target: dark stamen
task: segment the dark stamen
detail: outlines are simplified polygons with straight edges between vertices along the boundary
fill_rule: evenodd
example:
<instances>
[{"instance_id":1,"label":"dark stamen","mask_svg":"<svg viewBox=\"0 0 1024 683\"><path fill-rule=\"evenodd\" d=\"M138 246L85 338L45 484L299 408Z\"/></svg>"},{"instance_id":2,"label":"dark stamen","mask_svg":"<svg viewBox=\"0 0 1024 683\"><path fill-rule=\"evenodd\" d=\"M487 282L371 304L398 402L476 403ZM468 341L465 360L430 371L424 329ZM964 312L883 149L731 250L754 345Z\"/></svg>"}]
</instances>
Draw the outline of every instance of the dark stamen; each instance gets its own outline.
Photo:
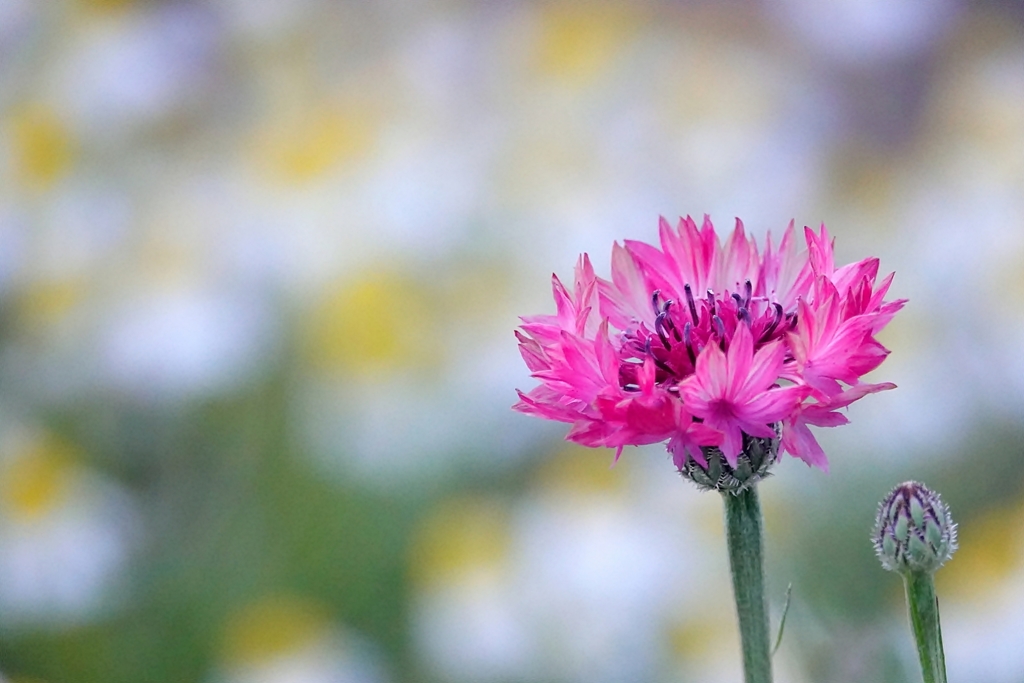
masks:
<instances>
[{"instance_id":1,"label":"dark stamen","mask_svg":"<svg viewBox=\"0 0 1024 683\"><path fill-rule=\"evenodd\" d=\"M666 350L670 350L671 345L665 333L667 316L667 312L662 312L657 316L654 324L655 326L655 330Z\"/></svg>"},{"instance_id":2,"label":"dark stamen","mask_svg":"<svg viewBox=\"0 0 1024 683\"><path fill-rule=\"evenodd\" d=\"M660 311L659 299L660 295L660 289L653 291L652 298L652 302L654 310L656 313Z\"/></svg>"},{"instance_id":3,"label":"dark stamen","mask_svg":"<svg viewBox=\"0 0 1024 683\"><path fill-rule=\"evenodd\" d=\"M676 341L680 341L681 339L679 331L672 318L669 314L669 307L674 304L674 300L670 300L665 303L663 314L665 329L671 332Z\"/></svg>"},{"instance_id":4,"label":"dark stamen","mask_svg":"<svg viewBox=\"0 0 1024 683\"><path fill-rule=\"evenodd\" d=\"M719 316L715 315L711 318L723 350L725 350L726 333L723 321Z\"/></svg>"},{"instance_id":5,"label":"dark stamen","mask_svg":"<svg viewBox=\"0 0 1024 683\"><path fill-rule=\"evenodd\" d=\"M698 315L693 295L692 290L689 284L685 284L684 287L684 292L686 297L689 310L693 324L697 325L699 321Z\"/></svg>"},{"instance_id":6,"label":"dark stamen","mask_svg":"<svg viewBox=\"0 0 1024 683\"><path fill-rule=\"evenodd\" d=\"M647 355L650 356L655 363L656 367L670 374L675 374L671 367L667 365L664 361L658 359L652 351L651 345L653 340L649 337L648 337L645 350Z\"/></svg>"},{"instance_id":7,"label":"dark stamen","mask_svg":"<svg viewBox=\"0 0 1024 683\"><path fill-rule=\"evenodd\" d=\"M745 281L744 290L745 296L743 305L748 308L752 297L752 284L749 279Z\"/></svg>"},{"instance_id":8,"label":"dark stamen","mask_svg":"<svg viewBox=\"0 0 1024 683\"><path fill-rule=\"evenodd\" d=\"M773 304L775 312L775 317L758 341L760 343L769 339L776 329L783 318L784 312L782 306L777 302Z\"/></svg>"},{"instance_id":9,"label":"dark stamen","mask_svg":"<svg viewBox=\"0 0 1024 683\"><path fill-rule=\"evenodd\" d=\"M689 357L692 364L695 364L696 360L696 356L694 348L693 348L691 332L693 327L688 321L684 326L683 331L683 340Z\"/></svg>"}]
</instances>

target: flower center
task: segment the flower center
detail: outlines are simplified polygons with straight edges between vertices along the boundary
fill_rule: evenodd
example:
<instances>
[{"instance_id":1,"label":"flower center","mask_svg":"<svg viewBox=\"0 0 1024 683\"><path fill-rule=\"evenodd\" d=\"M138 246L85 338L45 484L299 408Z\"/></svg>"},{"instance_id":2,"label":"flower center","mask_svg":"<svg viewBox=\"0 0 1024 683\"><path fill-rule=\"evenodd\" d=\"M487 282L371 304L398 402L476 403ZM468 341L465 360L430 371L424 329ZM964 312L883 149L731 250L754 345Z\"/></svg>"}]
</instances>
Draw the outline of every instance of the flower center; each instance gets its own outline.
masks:
<instances>
[{"instance_id":1,"label":"flower center","mask_svg":"<svg viewBox=\"0 0 1024 683\"><path fill-rule=\"evenodd\" d=\"M743 324L749 326L757 348L782 337L796 325L796 313L786 313L781 305L762 296L753 296L752 283L748 280L735 292L724 291L719 295L709 289L704 298L696 299L689 284L684 287L684 300L681 305L672 299L663 299L659 289L651 295L655 318L652 328L640 321L634 329L624 332L620 355L619 378L621 387L629 392L639 390L638 372L647 357L653 358L656 368L655 382L671 391L677 390L678 383L694 372L697 357L707 344L716 343L725 351L738 325Z\"/></svg>"}]
</instances>

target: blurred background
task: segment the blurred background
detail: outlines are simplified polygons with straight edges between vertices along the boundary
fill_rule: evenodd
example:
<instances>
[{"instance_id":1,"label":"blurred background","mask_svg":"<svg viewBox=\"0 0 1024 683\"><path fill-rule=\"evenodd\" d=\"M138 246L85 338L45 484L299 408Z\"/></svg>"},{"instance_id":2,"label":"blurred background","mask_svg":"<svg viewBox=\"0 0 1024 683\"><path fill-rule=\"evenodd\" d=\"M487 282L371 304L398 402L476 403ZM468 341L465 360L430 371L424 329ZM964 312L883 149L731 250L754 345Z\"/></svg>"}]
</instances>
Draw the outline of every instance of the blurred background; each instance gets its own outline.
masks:
<instances>
[{"instance_id":1,"label":"blurred background","mask_svg":"<svg viewBox=\"0 0 1024 683\"><path fill-rule=\"evenodd\" d=\"M564 427L513 414L514 389L533 387L512 335L518 315L551 312L550 273L568 276L580 251L606 276L614 239L655 240L658 217L709 213L723 231L740 215L754 234L826 221L843 263L876 254L909 304L881 336L894 353L871 378L901 385L854 405L847 428L818 431L833 466L827 475L788 458L763 487L775 618L789 582L794 592L776 677L795 683L919 681L899 578L880 569L867 538L878 501L897 482L917 477L943 493L961 527L962 550L938 575L950 679L986 683L1024 682L1024 5L1018 0L910 0L635 2L224 0L0 0L0 673L8 683L412 683L732 682L741 676L719 501L679 479L662 448L629 449L613 469L611 453L567 446Z\"/></svg>"}]
</instances>

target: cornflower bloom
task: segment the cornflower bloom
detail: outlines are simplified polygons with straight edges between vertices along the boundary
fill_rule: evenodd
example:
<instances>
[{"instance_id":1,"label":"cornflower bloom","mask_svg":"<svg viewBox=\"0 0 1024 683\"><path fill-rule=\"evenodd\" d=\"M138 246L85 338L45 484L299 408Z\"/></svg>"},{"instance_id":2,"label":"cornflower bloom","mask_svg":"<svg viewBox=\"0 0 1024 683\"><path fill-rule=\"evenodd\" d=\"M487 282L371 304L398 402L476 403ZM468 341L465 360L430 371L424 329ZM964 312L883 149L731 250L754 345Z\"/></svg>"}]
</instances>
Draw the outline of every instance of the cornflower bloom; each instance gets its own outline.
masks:
<instances>
[{"instance_id":1,"label":"cornflower bloom","mask_svg":"<svg viewBox=\"0 0 1024 683\"><path fill-rule=\"evenodd\" d=\"M836 268L827 228L802 230L806 249L799 250L792 222L776 247L769 232L762 254L739 220L723 245L707 215L701 228L688 216L674 228L662 217L659 228L660 248L636 240L613 244L610 281L597 277L587 254L579 257L571 289L553 275L556 314L523 317L517 336L522 356L540 386L520 395L516 411L572 424L566 439L588 446L615 447L617 460L624 446L665 442L678 469L702 486L731 491L755 483L783 451L825 470L828 460L808 426L833 427L849 421L839 410L864 396L895 385L862 383L860 378L878 366L889 352L874 338L906 301L884 301L894 275L877 282L879 259L869 258Z\"/></svg>"},{"instance_id":2,"label":"cornflower bloom","mask_svg":"<svg viewBox=\"0 0 1024 683\"><path fill-rule=\"evenodd\" d=\"M756 485L783 451L825 470L828 461L809 426L830 427L848 422L840 410L866 395L894 385L861 383L861 377L877 367L889 353L874 337L906 302L885 300L893 275L876 284L879 261L873 257L837 268L826 228L803 230L806 250L798 251L792 222L776 248L769 233L762 255L739 221L723 246L708 216L700 228L687 216L674 230L663 218L660 223L660 248L632 240L612 247L611 281L598 278L586 253L579 258L571 291L553 276L556 314L526 317L517 335L523 358L540 385L524 394L514 407L521 412L572 424L567 438L584 445L614 447L618 458L624 446L665 442L679 471L701 487L721 491L725 506L726 537L740 632L745 683L772 683L768 609L765 593L763 522Z\"/></svg>"}]
</instances>

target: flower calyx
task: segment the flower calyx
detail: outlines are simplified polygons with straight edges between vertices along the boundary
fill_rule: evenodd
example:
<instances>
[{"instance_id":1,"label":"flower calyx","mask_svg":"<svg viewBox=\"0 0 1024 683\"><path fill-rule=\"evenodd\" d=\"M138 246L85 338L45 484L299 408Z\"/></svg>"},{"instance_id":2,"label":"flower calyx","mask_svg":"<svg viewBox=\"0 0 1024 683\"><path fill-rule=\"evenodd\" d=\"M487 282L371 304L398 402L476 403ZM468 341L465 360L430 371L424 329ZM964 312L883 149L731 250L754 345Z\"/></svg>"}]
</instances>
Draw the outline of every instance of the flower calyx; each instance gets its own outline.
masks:
<instances>
[{"instance_id":1,"label":"flower calyx","mask_svg":"<svg viewBox=\"0 0 1024 683\"><path fill-rule=\"evenodd\" d=\"M715 446L700 448L705 463L700 462L689 453L679 470L682 476L691 481L701 490L715 490L721 493L736 495L755 486L758 482L770 476L770 469L777 460L781 433L781 424L777 423L771 426L775 432L774 437L758 437L743 433L743 445L735 466L730 465L719 447Z\"/></svg>"}]
</instances>

